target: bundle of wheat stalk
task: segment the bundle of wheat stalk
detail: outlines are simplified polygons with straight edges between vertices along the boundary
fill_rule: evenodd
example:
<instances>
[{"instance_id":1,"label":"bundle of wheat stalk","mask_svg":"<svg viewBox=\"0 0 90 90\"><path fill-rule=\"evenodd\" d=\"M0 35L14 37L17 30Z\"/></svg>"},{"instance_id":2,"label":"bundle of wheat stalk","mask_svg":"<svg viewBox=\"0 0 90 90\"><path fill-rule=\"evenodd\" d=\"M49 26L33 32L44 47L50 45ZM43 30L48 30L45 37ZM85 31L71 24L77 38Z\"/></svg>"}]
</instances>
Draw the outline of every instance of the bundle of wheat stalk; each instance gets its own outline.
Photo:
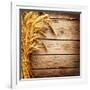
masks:
<instances>
[{"instance_id":1,"label":"bundle of wheat stalk","mask_svg":"<svg viewBox=\"0 0 90 90\"><path fill-rule=\"evenodd\" d=\"M40 35L43 35L45 38L45 33L43 29L42 29L44 25L47 25L50 29L50 31L51 29L56 36L56 33L55 32L49 23L50 21L48 14L38 12L34 11L29 11L31 12L23 12L21 15L21 78L29 78L33 77L32 70L30 63L31 63L30 60L30 54L34 52L35 51L39 50L40 49L37 45L40 41ZM42 44L45 49L46 51L47 49L46 45L42 42Z\"/></svg>"}]
</instances>

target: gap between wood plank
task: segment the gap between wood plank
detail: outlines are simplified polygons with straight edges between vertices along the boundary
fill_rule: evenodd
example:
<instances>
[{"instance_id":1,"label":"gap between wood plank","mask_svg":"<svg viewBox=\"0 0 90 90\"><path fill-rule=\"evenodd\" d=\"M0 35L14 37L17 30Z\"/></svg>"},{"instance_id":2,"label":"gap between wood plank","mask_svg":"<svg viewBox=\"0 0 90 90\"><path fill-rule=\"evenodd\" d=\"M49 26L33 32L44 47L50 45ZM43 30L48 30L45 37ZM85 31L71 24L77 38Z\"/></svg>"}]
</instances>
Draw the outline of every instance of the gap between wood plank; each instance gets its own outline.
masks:
<instances>
[{"instance_id":1,"label":"gap between wood plank","mask_svg":"<svg viewBox=\"0 0 90 90\"><path fill-rule=\"evenodd\" d=\"M79 54L30 54L33 55L81 55Z\"/></svg>"},{"instance_id":2,"label":"gap between wood plank","mask_svg":"<svg viewBox=\"0 0 90 90\"><path fill-rule=\"evenodd\" d=\"M79 67L60 67L58 68L32 68L32 70L40 70L51 69L70 69L77 68L81 68Z\"/></svg>"},{"instance_id":3,"label":"gap between wood plank","mask_svg":"<svg viewBox=\"0 0 90 90\"><path fill-rule=\"evenodd\" d=\"M63 18L49 18L52 19L58 19L63 20L74 21L80 21L80 19L75 19Z\"/></svg>"},{"instance_id":4,"label":"gap between wood plank","mask_svg":"<svg viewBox=\"0 0 90 90\"><path fill-rule=\"evenodd\" d=\"M45 38L38 38L41 40L52 40L63 41L80 41L80 40L68 39L57 39Z\"/></svg>"}]
</instances>

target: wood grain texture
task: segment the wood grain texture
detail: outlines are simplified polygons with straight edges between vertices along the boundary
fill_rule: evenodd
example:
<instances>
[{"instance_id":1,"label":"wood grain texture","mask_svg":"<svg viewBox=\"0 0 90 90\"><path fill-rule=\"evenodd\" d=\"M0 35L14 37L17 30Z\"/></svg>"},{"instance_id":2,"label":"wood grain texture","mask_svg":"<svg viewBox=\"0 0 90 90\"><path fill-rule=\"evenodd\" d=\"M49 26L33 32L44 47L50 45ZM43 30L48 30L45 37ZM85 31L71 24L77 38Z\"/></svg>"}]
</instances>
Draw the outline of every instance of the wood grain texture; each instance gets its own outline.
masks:
<instances>
[{"instance_id":1,"label":"wood grain texture","mask_svg":"<svg viewBox=\"0 0 90 90\"><path fill-rule=\"evenodd\" d=\"M71 76L79 76L80 74L80 69L78 68L64 68L66 69L62 68L64 69L48 69L36 70L32 70L33 76L35 78L39 77L37 78L41 77L39 78L46 77L58 77Z\"/></svg>"},{"instance_id":2,"label":"wood grain texture","mask_svg":"<svg viewBox=\"0 0 90 90\"><path fill-rule=\"evenodd\" d=\"M65 12L47 12L47 14L48 14L50 19L55 18L68 20L80 20L80 13L76 13L72 12L73 13L69 12L71 13Z\"/></svg>"},{"instance_id":3,"label":"wood grain texture","mask_svg":"<svg viewBox=\"0 0 90 90\"><path fill-rule=\"evenodd\" d=\"M80 38L80 27L79 23L81 23L77 20L73 21L70 21L62 19L53 19L51 20L53 21L49 22L52 27L56 33L58 35L55 36L50 29L51 28L45 27L41 28L43 29L45 33L45 37L41 35L40 36L41 38L45 38L48 39L46 38L53 39L66 39L79 40ZM39 24L40 23L36 24L39 25Z\"/></svg>"},{"instance_id":4,"label":"wood grain texture","mask_svg":"<svg viewBox=\"0 0 90 90\"><path fill-rule=\"evenodd\" d=\"M46 45L47 49L47 51L46 51L41 43L38 44L38 45L40 48L40 50L36 52L34 52L31 56L31 62L33 76L34 78L51 77L56 77L73 76L79 76L80 74L80 55L64 55L66 54L80 54L80 23L80 18L79 14L75 13L70 14L61 12L46 12L48 13L51 20L50 24L54 30L56 34L56 37L53 33L47 26L45 26L42 28L45 32L45 36L40 35L41 37L41 41ZM38 27L40 23L38 23L37 25ZM63 55L59 55L61 54L63 54ZM57 53L58 55L56 55ZM70 40L72 41L69 41Z\"/></svg>"},{"instance_id":5,"label":"wood grain texture","mask_svg":"<svg viewBox=\"0 0 90 90\"><path fill-rule=\"evenodd\" d=\"M79 67L80 65L80 59L79 55L32 55L31 57L31 61L32 63L31 64L32 68L36 69L35 68L37 69L40 68L54 68L67 67Z\"/></svg>"},{"instance_id":6,"label":"wood grain texture","mask_svg":"<svg viewBox=\"0 0 90 90\"><path fill-rule=\"evenodd\" d=\"M45 22L40 22L36 24L34 29L42 29L43 32L44 30L44 36L41 32L39 40L40 39L41 43L40 41L38 44L37 42L37 47L41 48L38 51L34 52L30 55L30 63L29 63L31 66L33 78L37 78L52 77L56 77L73 76L79 76L80 74L80 13L72 12L59 12L53 11L55 12L45 11L37 11L41 13L39 14L41 15L45 13L49 15L49 19L50 19L49 23L52 27L56 34L56 37L55 35ZM42 41L45 45L45 47L41 44ZM26 11L30 11L28 8ZM45 48L46 46L47 50Z\"/></svg>"},{"instance_id":7,"label":"wood grain texture","mask_svg":"<svg viewBox=\"0 0 90 90\"><path fill-rule=\"evenodd\" d=\"M45 45L47 49L47 51L45 50L42 44L43 43L39 43L38 45L40 49L39 51L32 53L35 54L80 54L80 50L79 52L80 46L80 42L78 41L66 41L52 40L41 40Z\"/></svg>"}]
</instances>

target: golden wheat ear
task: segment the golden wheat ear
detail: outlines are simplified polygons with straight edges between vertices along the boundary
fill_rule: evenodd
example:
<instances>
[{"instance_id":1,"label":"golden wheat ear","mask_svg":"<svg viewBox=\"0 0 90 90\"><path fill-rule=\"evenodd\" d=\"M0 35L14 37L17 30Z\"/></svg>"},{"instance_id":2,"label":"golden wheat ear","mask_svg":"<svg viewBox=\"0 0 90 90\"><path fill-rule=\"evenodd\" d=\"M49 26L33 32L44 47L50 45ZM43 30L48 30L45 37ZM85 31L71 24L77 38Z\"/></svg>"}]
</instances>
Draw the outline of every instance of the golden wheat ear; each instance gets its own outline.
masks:
<instances>
[{"instance_id":1,"label":"golden wheat ear","mask_svg":"<svg viewBox=\"0 0 90 90\"><path fill-rule=\"evenodd\" d=\"M48 21L44 21L47 26L48 26L55 36L57 36L57 34L50 23Z\"/></svg>"},{"instance_id":2,"label":"golden wheat ear","mask_svg":"<svg viewBox=\"0 0 90 90\"><path fill-rule=\"evenodd\" d=\"M48 51L48 49L45 43L43 41L42 44L44 47L45 51Z\"/></svg>"},{"instance_id":3,"label":"golden wheat ear","mask_svg":"<svg viewBox=\"0 0 90 90\"><path fill-rule=\"evenodd\" d=\"M30 17L31 19L31 17L33 13L34 12L30 12L26 14L24 18L25 23Z\"/></svg>"}]
</instances>

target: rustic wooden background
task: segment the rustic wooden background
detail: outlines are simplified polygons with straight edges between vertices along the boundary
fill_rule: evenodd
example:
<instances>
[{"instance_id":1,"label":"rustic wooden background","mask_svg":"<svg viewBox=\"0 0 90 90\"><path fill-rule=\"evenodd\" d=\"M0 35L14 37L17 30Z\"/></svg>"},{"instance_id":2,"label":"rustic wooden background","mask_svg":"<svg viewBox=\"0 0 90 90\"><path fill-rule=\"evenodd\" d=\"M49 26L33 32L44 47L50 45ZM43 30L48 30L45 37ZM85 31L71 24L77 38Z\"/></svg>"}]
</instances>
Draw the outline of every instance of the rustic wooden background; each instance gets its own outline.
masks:
<instances>
[{"instance_id":1,"label":"rustic wooden background","mask_svg":"<svg viewBox=\"0 0 90 90\"><path fill-rule=\"evenodd\" d=\"M45 44L48 50L47 53L45 50L40 43L39 47L41 47L42 48L38 51L33 53L30 57L33 76L34 78L39 77L37 78L46 77L55 77L72 76L79 76L80 74L80 14L78 13L62 12L47 12L49 15L51 20L52 20L51 24L57 35L57 37L48 29L50 28L44 27L43 28L43 29L47 29L45 33L46 37L41 36L41 38L40 38Z\"/></svg>"}]
</instances>

